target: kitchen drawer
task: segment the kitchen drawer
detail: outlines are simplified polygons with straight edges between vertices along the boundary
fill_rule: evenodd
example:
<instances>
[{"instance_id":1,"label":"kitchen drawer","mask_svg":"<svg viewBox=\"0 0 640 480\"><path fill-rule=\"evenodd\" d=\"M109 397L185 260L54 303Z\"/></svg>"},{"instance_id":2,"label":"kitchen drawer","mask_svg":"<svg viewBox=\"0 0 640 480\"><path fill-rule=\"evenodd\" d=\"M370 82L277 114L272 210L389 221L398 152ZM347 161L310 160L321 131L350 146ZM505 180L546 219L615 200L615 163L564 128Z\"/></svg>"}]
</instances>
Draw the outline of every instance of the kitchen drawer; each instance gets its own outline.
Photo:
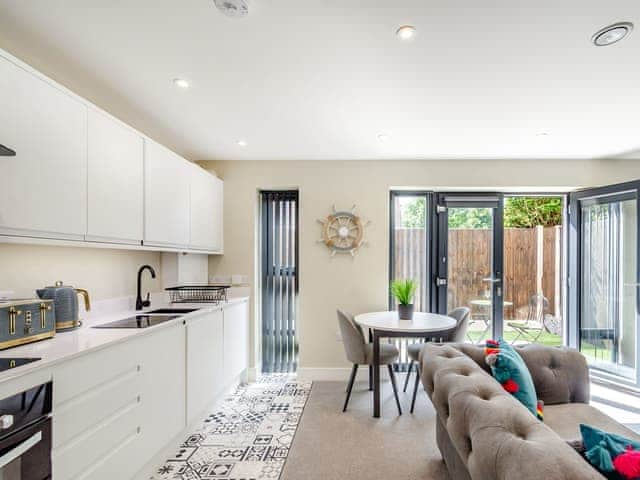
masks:
<instances>
[{"instance_id":1,"label":"kitchen drawer","mask_svg":"<svg viewBox=\"0 0 640 480\"><path fill-rule=\"evenodd\" d=\"M141 403L136 397L99 423L90 427L68 443L53 450L53 457L54 479L59 480L65 480L96 479L94 472L110 464L110 468L118 468L119 475L110 478L129 479L140 465L134 464L121 464L118 457L124 449L136 449L140 439L141 433L140 419L141 415ZM128 468L133 471L127 472Z\"/></svg>"},{"instance_id":2,"label":"kitchen drawer","mask_svg":"<svg viewBox=\"0 0 640 480\"><path fill-rule=\"evenodd\" d=\"M142 395L140 386L141 382L140 368L134 367L111 380L98 385L62 403L58 403L54 411L54 433L53 444L54 448L72 441L76 437L100 424L108 423L111 418L117 417L118 413L124 411L129 407L141 401Z\"/></svg>"},{"instance_id":3,"label":"kitchen drawer","mask_svg":"<svg viewBox=\"0 0 640 480\"><path fill-rule=\"evenodd\" d=\"M107 456L99 460L88 469L84 471L73 480L125 480L134 478L140 463L140 445L143 438L139 435L131 435L116 448L110 452Z\"/></svg>"},{"instance_id":4,"label":"kitchen drawer","mask_svg":"<svg viewBox=\"0 0 640 480\"><path fill-rule=\"evenodd\" d=\"M87 393L141 368L136 346L137 341L125 341L124 343L97 351L78 358L73 359L54 369L53 375L54 383L54 408L79 395Z\"/></svg>"}]
</instances>

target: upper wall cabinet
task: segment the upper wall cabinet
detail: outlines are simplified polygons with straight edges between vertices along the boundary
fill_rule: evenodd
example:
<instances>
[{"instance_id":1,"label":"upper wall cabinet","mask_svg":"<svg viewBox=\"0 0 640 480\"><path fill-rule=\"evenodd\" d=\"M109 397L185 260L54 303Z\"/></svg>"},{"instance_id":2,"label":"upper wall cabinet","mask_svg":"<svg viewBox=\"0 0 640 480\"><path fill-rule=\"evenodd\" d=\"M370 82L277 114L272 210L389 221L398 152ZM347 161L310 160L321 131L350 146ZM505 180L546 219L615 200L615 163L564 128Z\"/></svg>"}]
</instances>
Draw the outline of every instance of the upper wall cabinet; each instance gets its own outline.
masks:
<instances>
[{"instance_id":1,"label":"upper wall cabinet","mask_svg":"<svg viewBox=\"0 0 640 480\"><path fill-rule=\"evenodd\" d=\"M60 241L83 241L104 246L120 244L171 251L192 251L206 253L222 253L222 181L171 151L34 71L0 49L0 143L2 152L16 151L15 156L0 156L0 238L12 237L9 241L29 242L44 239L56 244Z\"/></svg>"},{"instance_id":2,"label":"upper wall cabinet","mask_svg":"<svg viewBox=\"0 0 640 480\"><path fill-rule=\"evenodd\" d=\"M217 238L217 247L216 252L222 254L224 251L224 181L218 178L219 177L214 177L215 181L217 184L217 188L216 192L217 196L216 209L216 222L217 228L216 232Z\"/></svg>"},{"instance_id":3,"label":"upper wall cabinet","mask_svg":"<svg viewBox=\"0 0 640 480\"><path fill-rule=\"evenodd\" d=\"M143 138L134 131L119 122L96 110L88 109L88 213L87 240L139 244L143 238L143 155L144 147Z\"/></svg>"},{"instance_id":4,"label":"upper wall cabinet","mask_svg":"<svg viewBox=\"0 0 640 480\"><path fill-rule=\"evenodd\" d=\"M222 204L223 182L195 164L192 164L191 172L190 209L190 243L192 248L218 252L222 252Z\"/></svg>"},{"instance_id":5,"label":"upper wall cabinet","mask_svg":"<svg viewBox=\"0 0 640 480\"><path fill-rule=\"evenodd\" d=\"M190 248L190 185L193 165L161 145L149 140L145 140L144 179L144 203L145 207L144 222L144 242L146 245Z\"/></svg>"},{"instance_id":6,"label":"upper wall cabinet","mask_svg":"<svg viewBox=\"0 0 640 480\"><path fill-rule=\"evenodd\" d=\"M0 234L49 238L83 239L86 232L87 206L87 108L84 104L3 57L0 51L0 143L16 151L16 156L0 156Z\"/></svg>"}]
</instances>

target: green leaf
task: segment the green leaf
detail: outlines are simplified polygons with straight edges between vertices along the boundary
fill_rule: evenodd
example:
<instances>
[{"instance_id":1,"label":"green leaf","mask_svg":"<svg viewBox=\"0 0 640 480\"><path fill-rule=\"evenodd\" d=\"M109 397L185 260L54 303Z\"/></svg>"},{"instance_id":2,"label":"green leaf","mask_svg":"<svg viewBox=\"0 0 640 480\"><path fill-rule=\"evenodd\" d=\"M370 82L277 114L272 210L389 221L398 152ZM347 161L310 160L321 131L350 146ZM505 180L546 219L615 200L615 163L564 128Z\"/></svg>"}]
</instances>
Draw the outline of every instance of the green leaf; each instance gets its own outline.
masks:
<instances>
[{"instance_id":1,"label":"green leaf","mask_svg":"<svg viewBox=\"0 0 640 480\"><path fill-rule=\"evenodd\" d=\"M391 291L394 296L397 300L399 304L406 305L411 304L417 288L418 284L417 280L411 279L405 279L403 280L394 280L391 284Z\"/></svg>"}]
</instances>

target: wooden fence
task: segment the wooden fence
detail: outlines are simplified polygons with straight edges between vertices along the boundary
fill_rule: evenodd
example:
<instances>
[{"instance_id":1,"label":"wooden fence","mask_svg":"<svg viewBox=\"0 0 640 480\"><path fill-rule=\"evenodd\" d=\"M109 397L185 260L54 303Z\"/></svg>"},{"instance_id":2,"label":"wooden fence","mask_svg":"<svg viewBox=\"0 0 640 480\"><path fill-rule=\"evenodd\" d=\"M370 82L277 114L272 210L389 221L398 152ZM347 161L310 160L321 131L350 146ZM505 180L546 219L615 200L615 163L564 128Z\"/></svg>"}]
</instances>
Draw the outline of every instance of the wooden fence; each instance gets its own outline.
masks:
<instances>
[{"instance_id":1,"label":"wooden fence","mask_svg":"<svg viewBox=\"0 0 640 480\"><path fill-rule=\"evenodd\" d=\"M560 315L562 310L561 305L561 250L562 226L543 228L507 228L504 232L504 300L513 304L505 309L505 319L519 319L525 317L528 303L532 295L541 292L549 301L549 313ZM469 306L471 301L488 297L491 284L488 280L491 276L492 234L489 229L451 229L449 233L449 284L448 293L450 306ZM420 229L396 229L395 234L395 267L394 278L425 278L426 253L425 232ZM421 292L416 297L417 308L424 311L429 309L421 304L426 297L427 285L421 285Z\"/></svg>"}]
</instances>

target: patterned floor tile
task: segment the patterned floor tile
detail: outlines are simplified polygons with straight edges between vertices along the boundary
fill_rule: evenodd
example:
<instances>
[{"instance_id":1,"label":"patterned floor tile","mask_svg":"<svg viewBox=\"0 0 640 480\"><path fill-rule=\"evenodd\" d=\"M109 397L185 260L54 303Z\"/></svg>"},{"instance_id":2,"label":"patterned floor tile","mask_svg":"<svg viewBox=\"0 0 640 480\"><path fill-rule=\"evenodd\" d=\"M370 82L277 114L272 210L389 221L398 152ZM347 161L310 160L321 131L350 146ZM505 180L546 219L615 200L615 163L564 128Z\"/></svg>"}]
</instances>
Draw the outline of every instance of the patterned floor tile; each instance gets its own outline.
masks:
<instances>
[{"instance_id":1,"label":"patterned floor tile","mask_svg":"<svg viewBox=\"0 0 640 480\"><path fill-rule=\"evenodd\" d=\"M253 383L239 386L234 393L226 397L185 440L176 453L161 466L150 480L277 480L280 476L311 388L311 382L298 382L288 375L265 375Z\"/></svg>"}]
</instances>

